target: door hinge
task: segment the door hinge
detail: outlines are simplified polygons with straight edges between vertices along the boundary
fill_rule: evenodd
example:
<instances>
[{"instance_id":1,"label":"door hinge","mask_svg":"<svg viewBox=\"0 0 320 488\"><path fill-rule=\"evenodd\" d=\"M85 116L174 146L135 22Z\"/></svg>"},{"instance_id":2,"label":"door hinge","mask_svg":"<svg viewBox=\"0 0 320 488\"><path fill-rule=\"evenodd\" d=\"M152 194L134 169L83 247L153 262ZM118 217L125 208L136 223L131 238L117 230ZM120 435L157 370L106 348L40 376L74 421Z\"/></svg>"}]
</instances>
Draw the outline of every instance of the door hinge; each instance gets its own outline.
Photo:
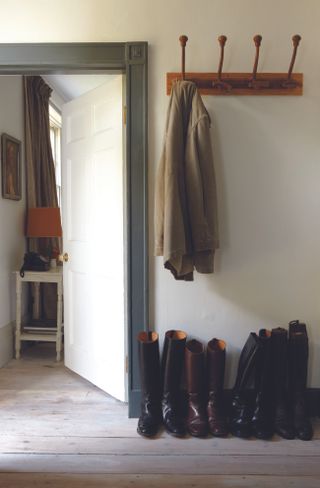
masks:
<instances>
[{"instance_id":1,"label":"door hinge","mask_svg":"<svg viewBox=\"0 0 320 488\"><path fill-rule=\"evenodd\" d=\"M127 123L127 106L123 106L123 124L126 125Z\"/></svg>"},{"instance_id":2,"label":"door hinge","mask_svg":"<svg viewBox=\"0 0 320 488\"><path fill-rule=\"evenodd\" d=\"M125 372L128 373L128 356L126 356L125 361Z\"/></svg>"}]
</instances>

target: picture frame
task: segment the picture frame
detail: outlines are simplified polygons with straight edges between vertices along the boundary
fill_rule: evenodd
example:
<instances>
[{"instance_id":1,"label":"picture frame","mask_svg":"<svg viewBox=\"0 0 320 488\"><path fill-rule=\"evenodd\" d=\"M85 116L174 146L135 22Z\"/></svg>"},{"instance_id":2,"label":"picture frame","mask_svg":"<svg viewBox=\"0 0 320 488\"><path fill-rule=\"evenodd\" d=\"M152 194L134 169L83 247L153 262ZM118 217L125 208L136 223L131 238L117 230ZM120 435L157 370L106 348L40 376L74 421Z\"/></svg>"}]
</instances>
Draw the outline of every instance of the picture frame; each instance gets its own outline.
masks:
<instances>
[{"instance_id":1,"label":"picture frame","mask_svg":"<svg viewBox=\"0 0 320 488\"><path fill-rule=\"evenodd\" d=\"M21 188L21 141L5 133L1 135L2 183L2 197L7 199L16 200L21 200L22 195Z\"/></svg>"}]
</instances>

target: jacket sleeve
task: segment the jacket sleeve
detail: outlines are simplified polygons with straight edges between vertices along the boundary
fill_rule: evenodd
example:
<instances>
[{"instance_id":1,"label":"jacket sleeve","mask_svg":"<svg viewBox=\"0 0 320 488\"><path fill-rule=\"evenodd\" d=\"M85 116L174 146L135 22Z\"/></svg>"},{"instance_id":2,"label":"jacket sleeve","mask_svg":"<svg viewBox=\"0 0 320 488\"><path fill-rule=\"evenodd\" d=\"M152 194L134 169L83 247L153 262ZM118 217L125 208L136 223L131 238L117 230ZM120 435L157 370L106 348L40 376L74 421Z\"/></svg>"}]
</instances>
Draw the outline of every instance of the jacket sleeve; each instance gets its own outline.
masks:
<instances>
[{"instance_id":1,"label":"jacket sleeve","mask_svg":"<svg viewBox=\"0 0 320 488\"><path fill-rule=\"evenodd\" d=\"M155 256L163 256L164 236L164 184L165 162L165 151L163 150L159 165L157 171L155 187L155 209L154 213L155 229L155 237L154 252Z\"/></svg>"},{"instance_id":2,"label":"jacket sleeve","mask_svg":"<svg viewBox=\"0 0 320 488\"><path fill-rule=\"evenodd\" d=\"M186 197L184 175L185 135L183 129L181 113L177 104L172 99L168 110L166 130L164 145L157 173L155 192L155 255L163 255L165 265L169 262L171 267L175 269L177 276L183 275L193 271L191 252L191 248L188 237L188 220L186 210ZM185 257L190 253L190 258Z\"/></svg>"},{"instance_id":3,"label":"jacket sleeve","mask_svg":"<svg viewBox=\"0 0 320 488\"><path fill-rule=\"evenodd\" d=\"M213 157L210 134L210 120L208 115L204 113L190 130L186 152L186 180L189 216L191 228L193 245L195 256L195 265L199 272L212 272L214 253L219 246L218 226L217 197ZM197 258L200 264L198 269L197 262ZM197 253L202 253L202 255L197 257Z\"/></svg>"}]
</instances>

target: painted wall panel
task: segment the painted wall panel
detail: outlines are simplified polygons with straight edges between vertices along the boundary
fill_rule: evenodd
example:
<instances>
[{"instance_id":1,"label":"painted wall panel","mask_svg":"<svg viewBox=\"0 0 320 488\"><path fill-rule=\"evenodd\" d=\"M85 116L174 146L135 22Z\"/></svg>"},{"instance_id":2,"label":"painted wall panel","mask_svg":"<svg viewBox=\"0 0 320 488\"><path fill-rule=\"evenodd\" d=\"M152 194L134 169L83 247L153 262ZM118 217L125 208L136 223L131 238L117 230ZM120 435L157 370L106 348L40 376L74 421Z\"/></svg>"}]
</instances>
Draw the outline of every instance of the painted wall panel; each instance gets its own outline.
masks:
<instances>
[{"instance_id":1,"label":"painted wall panel","mask_svg":"<svg viewBox=\"0 0 320 488\"><path fill-rule=\"evenodd\" d=\"M12 272L20 268L23 258L25 246L24 231L25 203L25 182L24 159L24 140L23 117L23 89L21 76L0 76L0 134L6 133L14 137L22 142L21 151L22 183L22 200L18 201L4 199L0 195L0 328L5 327L15 319L15 285ZM0 352L0 365L5 360L12 356L12 342L10 334L6 333L3 337L3 342Z\"/></svg>"}]
</instances>

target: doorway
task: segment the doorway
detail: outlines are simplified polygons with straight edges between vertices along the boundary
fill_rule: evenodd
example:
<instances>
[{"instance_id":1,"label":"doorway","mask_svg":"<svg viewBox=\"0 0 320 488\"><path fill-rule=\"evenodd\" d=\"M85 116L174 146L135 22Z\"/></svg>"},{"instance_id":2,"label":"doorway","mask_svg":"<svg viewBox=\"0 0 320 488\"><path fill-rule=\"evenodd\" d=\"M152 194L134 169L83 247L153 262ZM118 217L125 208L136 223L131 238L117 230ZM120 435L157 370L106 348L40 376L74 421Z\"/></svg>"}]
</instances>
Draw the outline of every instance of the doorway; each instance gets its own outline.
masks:
<instances>
[{"instance_id":1,"label":"doorway","mask_svg":"<svg viewBox=\"0 0 320 488\"><path fill-rule=\"evenodd\" d=\"M126 212L127 259L126 280L127 311L126 324L128 343L128 389L129 417L138 416L140 394L136 337L139 330L147 328L148 314L147 218L147 42L132 43L42 44L0 44L0 74L49 74L99 73L106 71L111 74L124 73L126 81L126 102L127 122L125 130L126 140L125 206Z\"/></svg>"}]
</instances>

